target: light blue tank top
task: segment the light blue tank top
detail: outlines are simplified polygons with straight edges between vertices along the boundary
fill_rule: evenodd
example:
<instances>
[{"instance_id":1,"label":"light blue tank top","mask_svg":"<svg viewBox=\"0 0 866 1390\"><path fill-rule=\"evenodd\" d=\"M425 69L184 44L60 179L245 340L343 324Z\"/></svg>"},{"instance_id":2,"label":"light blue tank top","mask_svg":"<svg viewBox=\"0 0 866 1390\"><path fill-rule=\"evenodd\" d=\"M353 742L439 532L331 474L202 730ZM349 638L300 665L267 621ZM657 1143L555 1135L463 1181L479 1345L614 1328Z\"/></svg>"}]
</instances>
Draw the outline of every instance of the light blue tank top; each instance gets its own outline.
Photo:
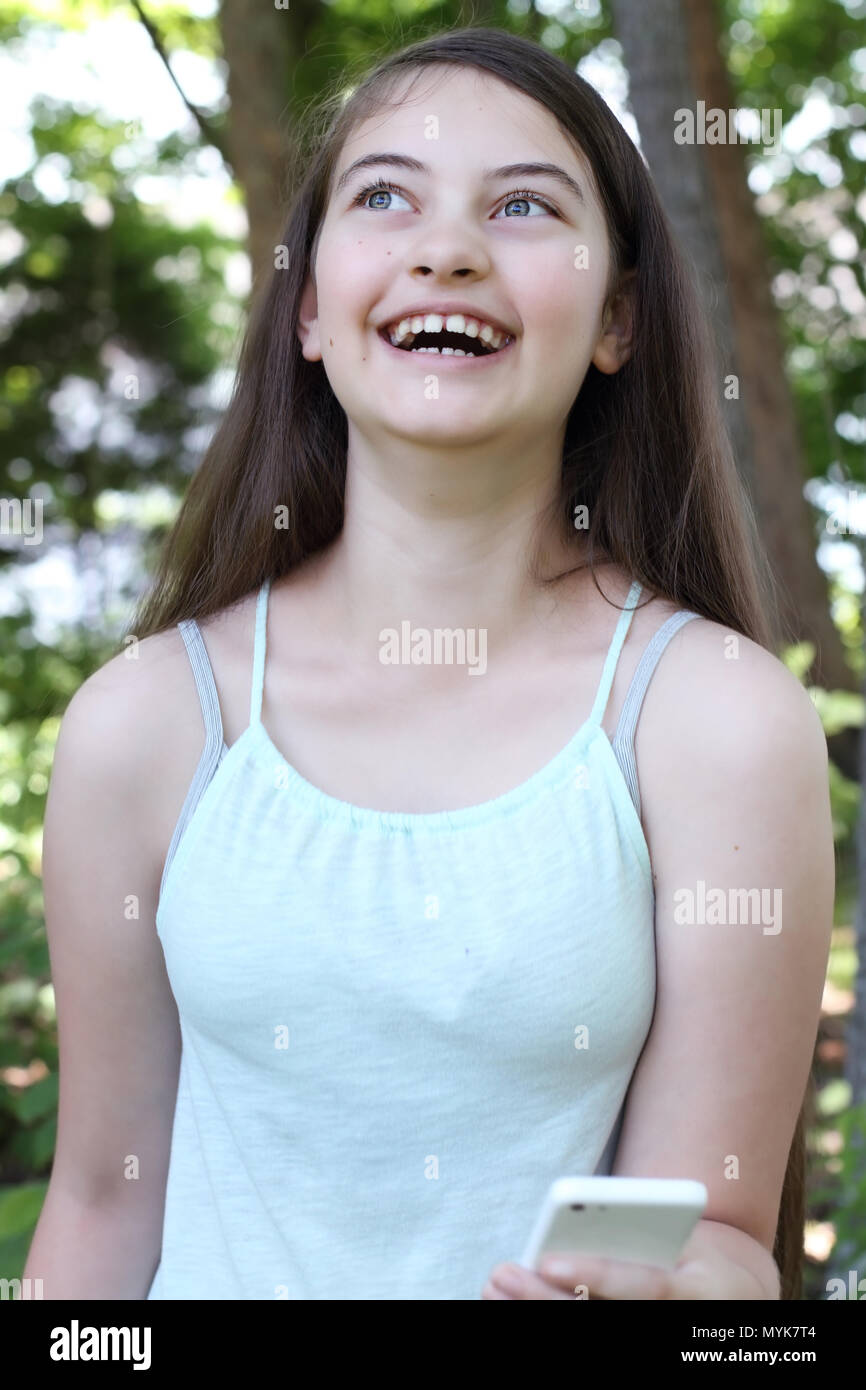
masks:
<instances>
[{"instance_id":1,"label":"light blue tank top","mask_svg":"<svg viewBox=\"0 0 866 1390\"><path fill-rule=\"evenodd\" d=\"M650 1027L655 1001L654 894L648 849L641 825L632 740L646 685L669 638L696 613L681 609L658 630L642 654L612 742L601 727L616 665L641 589L634 583L613 635L590 716L554 758L521 785L478 806L431 813L378 812L344 802L312 786L278 752L261 722L269 587L258 593L249 727L229 749L224 743L217 693L200 630L194 620L180 623L200 694L207 740L165 859L156 923L180 1019L182 1048L165 1204L161 1257L147 1299L477 1300L493 1265L518 1258L552 1179L610 1171L627 1090Z\"/></svg>"}]
</instances>

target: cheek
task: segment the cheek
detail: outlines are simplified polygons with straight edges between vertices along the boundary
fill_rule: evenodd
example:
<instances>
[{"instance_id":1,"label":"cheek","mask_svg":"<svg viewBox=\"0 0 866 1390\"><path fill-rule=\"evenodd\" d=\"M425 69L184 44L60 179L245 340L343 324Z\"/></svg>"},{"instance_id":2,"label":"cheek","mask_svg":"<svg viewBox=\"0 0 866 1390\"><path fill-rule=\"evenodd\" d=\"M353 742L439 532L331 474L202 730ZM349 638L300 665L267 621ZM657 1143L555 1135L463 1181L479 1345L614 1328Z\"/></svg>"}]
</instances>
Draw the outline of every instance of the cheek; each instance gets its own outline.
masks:
<instances>
[{"instance_id":1,"label":"cheek","mask_svg":"<svg viewBox=\"0 0 866 1390\"><path fill-rule=\"evenodd\" d=\"M525 324L526 333L533 339L533 351L544 361L545 380L551 391L556 392L557 388L572 382L575 373L585 370L596 346L599 331L600 307L598 296L592 292L588 286L582 287L573 282L570 294L564 292L540 305L538 315L533 314L532 323Z\"/></svg>"},{"instance_id":2,"label":"cheek","mask_svg":"<svg viewBox=\"0 0 866 1390\"><path fill-rule=\"evenodd\" d=\"M369 314L376 302L376 262L382 259L375 257L369 245L361 238L355 237L350 240L331 241L328 245L320 247L317 266L318 308L320 320L332 327L357 328Z\"/></svg>"},{"instance_id":3,"label":"cheek","mask_svg":"<svg viewBox=\"0 0 866 1390\"><path fill-rule=\"evenodd\" d=\"M557 278L556 286L549 281L529 295L529 303L534 300L532 316L524 321L525 334L530 338L531 353L537 369L532 375L542 383L539 395L547 399L549 409L556 403L564 412L569 409L583 382L597 342L601 315L602 291L586 270L573 269Z\"/></svg>"},{"instance_id":4,"label":"cheek","mask_svg":"<svg viewBox=\"0 0 866 1390\"><path fill-rule=\"evenodd\" d=\"M595 245L583 245L575 234L564 247L557 247L554 255L533 275L527 274L527 267L522 267L515 293L516 302L527 306L523 321L527 332L532 332L537 342L547 343L572 357L596 338L601 315L606 269L599 250Z\"/></svg>"}]
</instances>

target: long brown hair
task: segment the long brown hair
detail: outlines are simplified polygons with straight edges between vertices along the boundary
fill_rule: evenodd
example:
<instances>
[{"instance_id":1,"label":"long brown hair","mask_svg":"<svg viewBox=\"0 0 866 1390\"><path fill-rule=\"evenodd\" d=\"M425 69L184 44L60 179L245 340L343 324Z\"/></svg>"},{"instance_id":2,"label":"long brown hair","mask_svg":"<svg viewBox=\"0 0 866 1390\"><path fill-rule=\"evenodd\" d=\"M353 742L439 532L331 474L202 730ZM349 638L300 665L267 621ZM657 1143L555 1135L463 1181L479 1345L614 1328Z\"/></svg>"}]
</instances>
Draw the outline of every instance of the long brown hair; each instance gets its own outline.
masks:
<instances>
[{"instance_id":1,"label":"long brown hair","mask_svg":"<svg viewBox=\"0 0 866 1390\"><path fill-rule=\"evenodd\" d=\"M336 539L343 525L347 422L321 363L303 360L296 332L300 302L341 149L350 131L393 99L404 78L415 79L431 65L463 65L492 75L546 107L590 163L601 200L611 248L610 294L630 270L635 332L630 360L608 376L590 365L567 419L558 523L573 542L575 505L588 506L586 542L594 577L593 555L603 555L639 580L647 590L773 649L778 639L777 607L767 560L759 541L751 505L740 483L719 402L721 379L700 297L641 156L600 95L558 57L530 41L496 29L472 27L432 36L385 57L345 93L347 77L306 115L282 239L287 254L254 294L230 403L194 477L163 548L154 582L140 603L131 629L140 638L229 607L268 579L275 580ZM782 1274L782 1298L800 1298L804 1223L805 1111L801 1108L785 1174L774 1253Z\"/></svg>"}]
</instances>

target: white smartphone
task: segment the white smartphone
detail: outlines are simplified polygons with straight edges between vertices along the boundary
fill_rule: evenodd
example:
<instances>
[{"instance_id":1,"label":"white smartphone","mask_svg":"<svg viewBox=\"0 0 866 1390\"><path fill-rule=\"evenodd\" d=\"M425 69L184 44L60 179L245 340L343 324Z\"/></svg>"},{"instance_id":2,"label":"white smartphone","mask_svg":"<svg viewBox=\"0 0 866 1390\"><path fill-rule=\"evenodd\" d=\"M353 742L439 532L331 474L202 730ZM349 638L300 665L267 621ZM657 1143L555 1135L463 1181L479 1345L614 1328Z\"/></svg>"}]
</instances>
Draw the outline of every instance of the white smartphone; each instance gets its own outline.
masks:
<instances>
[{"instance_id":1,"label":"white smartphone","mask_svg":"<svg viewBox=\"0 0 866 1390\"><path fill-rule=\"evenodd\" d=\"M542 1256L557 1251L578 1251L592 1255L673 1269L684 1245L705 1208L708 1198L706 1185L693 1180L616 1177L563 1177L552 1183L519 1263L528 1270L536 1268Z\"/></svg>"}]
</instances>

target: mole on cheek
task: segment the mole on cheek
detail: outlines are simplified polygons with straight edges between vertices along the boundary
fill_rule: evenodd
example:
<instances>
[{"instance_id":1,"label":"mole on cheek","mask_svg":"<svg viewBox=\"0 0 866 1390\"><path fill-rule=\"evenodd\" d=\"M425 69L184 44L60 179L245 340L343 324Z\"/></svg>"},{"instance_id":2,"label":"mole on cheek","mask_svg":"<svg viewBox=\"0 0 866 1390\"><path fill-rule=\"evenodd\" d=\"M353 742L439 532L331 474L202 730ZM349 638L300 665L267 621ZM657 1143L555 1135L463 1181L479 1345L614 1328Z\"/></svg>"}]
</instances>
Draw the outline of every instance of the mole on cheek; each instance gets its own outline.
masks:
<instances>
[{"instance_id":1,"label":"mole on cheek","mask_svg":"<svg viewBox=\"0 0 866 1390\"><path fill-rule=\"evenodd\" d=\"M332 346L333 346L333 339L331 338L329 338L329 345Z\"/></svg>"}]
</instances>

